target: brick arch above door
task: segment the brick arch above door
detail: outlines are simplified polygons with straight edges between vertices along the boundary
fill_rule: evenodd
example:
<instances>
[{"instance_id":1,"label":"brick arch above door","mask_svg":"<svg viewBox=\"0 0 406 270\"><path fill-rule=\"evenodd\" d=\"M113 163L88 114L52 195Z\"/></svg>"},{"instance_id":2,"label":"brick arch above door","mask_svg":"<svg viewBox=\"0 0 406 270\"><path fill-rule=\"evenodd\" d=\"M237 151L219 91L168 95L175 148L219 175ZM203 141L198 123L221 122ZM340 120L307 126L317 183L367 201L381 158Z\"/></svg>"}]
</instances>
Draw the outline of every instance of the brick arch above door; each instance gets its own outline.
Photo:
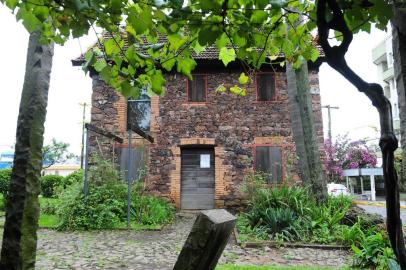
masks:
<instances>
[{"instance_id":1,"label":"brick arch above door","mask_svg":"<svg viewBox=\"0 0 406 270\"><path fill-rule=\"evenodd\" d=\"M224 207L224 201L221 200L221 197L227 192L227 188L224 179L227 170L229 169L228 166L223 165L224 153L224 147L216 146L215 139L213 138L199 138L181 138L178 146L171 147L172 155L173 155L172 162L175 168L170 174L170 199L175 203L176 208L180 209L181 205L181 147L200 146L211 146L214 148L215 164L215 181L214 202L215 208L220 208Z\"/></svg>"}]
</instances>

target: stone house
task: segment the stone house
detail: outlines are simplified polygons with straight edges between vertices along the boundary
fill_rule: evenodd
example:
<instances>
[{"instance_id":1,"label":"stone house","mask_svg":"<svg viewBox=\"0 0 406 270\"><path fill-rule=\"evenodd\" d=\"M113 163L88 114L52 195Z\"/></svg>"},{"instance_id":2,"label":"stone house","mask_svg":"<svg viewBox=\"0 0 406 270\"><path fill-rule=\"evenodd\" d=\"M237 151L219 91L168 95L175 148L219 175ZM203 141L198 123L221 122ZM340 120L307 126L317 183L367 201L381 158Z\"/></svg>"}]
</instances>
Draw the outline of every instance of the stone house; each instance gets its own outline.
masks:
<instances>
[{"instance_id":1,"label":"stone house","mask_svg":"<svg viewBox=\"0 0 406 270\"><path fill-rule=\"evenodd\" d=\"M294 160L295 146L292 136L291 121L289 112L286 74L284 68L268 65L252 76L252 80L247 86L247 94L243 97L227 92L216 92L218 85L232 86L238 83L238 78L242 70L238 63L230 63L226 68L218 59L218 52L213 48L209 48L204 52L194 57L198 65L193 74L193 81L189 81L185 75L174 73L166 73L166 90L163 96L152 96L142 95L140 102L129 101L104 83L96 73L92 73L93 85L91 116L91 123L124 138L124 143L120 144L92 135L91 140L91 151L99 150L112 159L125 171L128 160L128 135L127 130L128 110L142 112L140 117L134 120L154 138L154 142L150 143L135 134L132 138L132 148L135 154L135 162L143 160L148 164L145 182L149 191L172 201L178 209L234 208L239 206L243 198L240 187L245 175L257 170L269 173L269 183L278 184L289 181L290 184L299 181ZM323 140L323 133L318 74L319 63L311 63L309 67L309 75L317 135L322 150ZM81 65L83 57L72 61L74 65Z\"/></svg>"}]
</instances>

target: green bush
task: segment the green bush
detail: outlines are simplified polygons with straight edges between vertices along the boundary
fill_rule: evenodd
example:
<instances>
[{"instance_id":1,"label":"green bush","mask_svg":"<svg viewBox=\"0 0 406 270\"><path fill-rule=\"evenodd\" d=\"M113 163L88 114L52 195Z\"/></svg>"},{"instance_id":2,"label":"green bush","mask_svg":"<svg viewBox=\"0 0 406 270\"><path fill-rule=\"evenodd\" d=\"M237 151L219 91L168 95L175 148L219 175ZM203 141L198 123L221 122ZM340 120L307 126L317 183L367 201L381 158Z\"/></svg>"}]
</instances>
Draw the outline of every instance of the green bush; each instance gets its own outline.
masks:
<instances>
[{"instance_id":1,"label":"green bush","mask_svg":"<svg viewBox=\"0 0 406 270\"><path fill-rule=\"evenodd\" d=\"M82 182L83 180L84 175L84 171L81 169L74 172L73 172L65 177L64 178L62 182L62 188L65 189L73 184Z\"/></svg>"},{"instance_id":2,"label":"green bush","mask_svg":"<svg viewBox=\"0 0 406 270\"><path fill-rule=\"evenodd\" d=\"M252 227L248 218L246 214L243 213L238 216L236 225L240 234L239 235L240 241L245 242L251 240L257 241L260 240L269 240L269 234L268 230L264 227L262 226L258 226Z\"/></svg>"},{"instance_id":3,"label":"green bush","mask_svg":"<svg viewBox=\"0 0 406 270\"><path fill-rule=\"evenodd\" d=\"M105 160L98 156L94 156L93 158L92 156L92 162L94 165L89 167L89 183L90 183L95 186L100 186L108 182L120 182L121 180L119 173L112 165L111 161L109 160Z\"/></svg>"},{"instance_id":4,"label":"green bush","mask_svg":"<svg viewBox=\"0 0 406 270\"><path fill-rule=\"evenodd\" d=\"M49 198L56 197L56 191L57 187L61 185L63 182L64 178L63 176L55 175L46 175L41 177L41 192L44 197Z\"/></svg>"},{"instance_id":5,"label":"green bush","mask_svg":"<svg viewBox=\"0 0 406 270\"><path fill-rule=\"evenodd\" d=\"M307 241L321 243L329 243L336 242L337 238L335 232L340 226L340 222L351 205L351 198L342 196L338 197L329 197L326 202L319 205L306 188L298 187L290 187L285 185L278 187L269 187L266 183L266 178L261 174L252 174L247 177L243 187L248 197L248 210L245 214L251 228L263 227L267 229L271 238L275 240L296 241Z\"/></svg>"},{"instance_id":6,"label":"green bush","mask_svg":"<svg viewBox=\"0 0 406 270\"><path fill-rule=\"evenodd\" d=\"M74 184L65 191L60 197L60 203L57 212L60 222L58 229L63 230L82 230L111 229L115 228L126 221L127 215L127 186L122 183L109 182L100 186L90 186L88 197L84 197L81 183ZM149 195L142 195L134 190L132 193L131 210L132 221L146 225L155 225L164 224L172 221L174 216L174 209L169 203L162 199Z\"/></svg>"},{"instance_id":7,"label":"green bush","mask_svg":"<svg viewBox=\"0 0 406 270\"><path fill-rule=\"evenodd\" d=\"M396 260L387 238L377 230L378 219L365 213L361 215L352 206L351 198L343 196L337 197L329 197L324 203L317 203L305 188L284 186L278 187L270 187L266 184L264 176L259 174L254 174L247 177L243 189L247 195L248 203L247 212L239 215L237 223L241 238L246 241L249 237L254 239L271 239L277 241L300 241L326 244L337 243L351 246L355 254L354 265L362 268L374 266L378 269L389 269L389 265L396 265Z\"/></svg>"},{"instance_id":8,"label":"green bush","mask_svg":"<svg viewBox=\"0 0 406 270\"><path fill-rule=\"evenodd\" d=\"M39 198L41 213L42 214L55 215L59 206L60 201L58 200L60 199L48 198Z\"/></svg>"},{"instance_id":9,"label":"green bush","mask_svg":"<svg viewBox=\"0 0 406 270\"><path fill-rule=\"evenodd\" d=\"M111 166L111 162L104 161L96 158L96 163L89 171L89 190L87 198L84 197L81 181L74 183L66 188L60 196L60 203L57 212L60 222L58 229L63 230L79 230L110 229L118 227L126 222L127 214L127 185L120 179L116 170ZM159 225L172 221L174 216L174 209L169 203L162 199L149 195L145 195L143 185L133 185L131 193L131 220L144 225Z\"/></svg>"},{"instance_id":10,"label":"green bush","mask_svg":"<svg viewBox=\"0 0 406 270\"><path fill-rule=\"evenodd\" d=\"M395 256L393 251L389 244L388 239L384 236L385 234L371 230L363 237L358 246L352 244L352 249L355 254L355 266L360 267L363 269L368 268L372 266L377 268L381 270L388 269L401 269L399 268L392 268L389 266L397 264Z\"/></svg>"},{"instance_id":11,"label":"green bush","mask_svg":"<svg viewBox=\"0 0 406 270\"><path fill-rule=\"evenodd\" d=\"M292 241L307 240L303 237L308 235L307 228L311 226L311 222L308 217L311 210L317 203L308 195L308 190L300 187L291 187L285 186L270 188L266 183L266 177L261 174L252 174L247 177L243 189L246 193L248 197L248 211L241 215L248 220L248 224L250 228L260 232L267 231L271 239L279 241Z\"/></svg>"},{"instance_id":12,"label":"green bush","mask_svg":"<svg viewBox=\"0 0 406 270\"><path fill-rule=\"evenodd\" d=\"M160 198L149 195L141 195L139 192L133 191L132 197L131 208L131 213L134 220L142 224L148 225L152 225L163 224L168 223L172 221L174 217L174 207L166 201Z\"/></svg>"},{"instance_id":13,"label":"green bush","mask_svg":"<svg viewBox=\"0 0 406 270\"><path fill-rule=\"evenodd\" d=\"M120 222L125 214L125 195L126 189L125 185L115 185L107 184L92 188L86 198L83 195L82 185L78 183L71 186L60 196L61 202L57 212L60 222L58 226L58 230L81 230L104 229L111 229L117 226Z\"/></svg>"},{"instance_id":14,"label":"green bush","mask_svg":"<svg viewBox=\"0 0 406 270\"><path fill-rule=\"evenodd\" d=\"M7 195L11 178L12 169L10 168L6 168L8 169L1 169L0 172L0 193L3 194L3 198L5 199Z\"/></svg>"}]
</instances>

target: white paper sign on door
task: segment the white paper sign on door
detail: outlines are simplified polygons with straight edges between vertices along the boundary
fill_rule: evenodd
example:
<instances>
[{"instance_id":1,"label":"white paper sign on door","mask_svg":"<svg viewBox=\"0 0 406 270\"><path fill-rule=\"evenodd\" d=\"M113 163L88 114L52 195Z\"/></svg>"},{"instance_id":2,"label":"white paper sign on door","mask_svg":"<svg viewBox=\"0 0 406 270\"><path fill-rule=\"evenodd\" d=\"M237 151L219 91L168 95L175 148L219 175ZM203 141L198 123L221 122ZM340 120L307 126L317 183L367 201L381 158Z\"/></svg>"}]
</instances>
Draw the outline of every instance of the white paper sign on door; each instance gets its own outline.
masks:
<instances>
[{"instance_id":1,"label":"white paper sign on door","mask_svg":"<svg viewBox=\"0 0 406 270\"><path fill-rule=\"evenodd\" d=\"M210 154L201 154L200 157L200 168L210 168Z\"/></svg>"}]
</instances>

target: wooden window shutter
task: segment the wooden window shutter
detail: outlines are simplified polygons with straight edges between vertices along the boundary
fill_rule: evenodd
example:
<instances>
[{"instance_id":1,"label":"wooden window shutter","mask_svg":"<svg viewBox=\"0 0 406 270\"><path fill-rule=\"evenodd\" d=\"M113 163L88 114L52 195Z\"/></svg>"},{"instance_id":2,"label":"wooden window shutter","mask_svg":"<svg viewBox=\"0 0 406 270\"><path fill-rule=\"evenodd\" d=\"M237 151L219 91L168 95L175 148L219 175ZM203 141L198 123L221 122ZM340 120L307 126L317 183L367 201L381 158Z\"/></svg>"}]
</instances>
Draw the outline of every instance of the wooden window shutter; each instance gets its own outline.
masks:
<instances>
[{"instance_id":1,"label":"wooden window shutter","mask_svg":"<svg viewBox=\"0 0 406 270\"><path fill-rule=\"evenodd\" d=\"M270 73L261 73L257 75L257 97L258 101L270 101L275 100L276 95L275 86L274 74Z\"/></svg>"},{"instance_id":2,"label":"wooden window shutter","mask_svg":"<svg viewBox=\"0 0 406 270\"><path fill-rule=\"evenodd\" d=\"M206 75L193 75L193 81L188 80L188 101L191 102L205 102L206 100Z\"/></svg>"},{"instance_id":3,"label":"wooden window shutter","mask_svg":"<svg viewBox=\"0 0 406 270\"><path fill-rule=\"evenodd\" d=\"M269 175L268 179L268 183L272 184L277 183L282 183L282 152L280 147L266 146L257 146L256 149L256 158L255 167L256 171L262 172Z\"/></svg>"}]
</instances>

